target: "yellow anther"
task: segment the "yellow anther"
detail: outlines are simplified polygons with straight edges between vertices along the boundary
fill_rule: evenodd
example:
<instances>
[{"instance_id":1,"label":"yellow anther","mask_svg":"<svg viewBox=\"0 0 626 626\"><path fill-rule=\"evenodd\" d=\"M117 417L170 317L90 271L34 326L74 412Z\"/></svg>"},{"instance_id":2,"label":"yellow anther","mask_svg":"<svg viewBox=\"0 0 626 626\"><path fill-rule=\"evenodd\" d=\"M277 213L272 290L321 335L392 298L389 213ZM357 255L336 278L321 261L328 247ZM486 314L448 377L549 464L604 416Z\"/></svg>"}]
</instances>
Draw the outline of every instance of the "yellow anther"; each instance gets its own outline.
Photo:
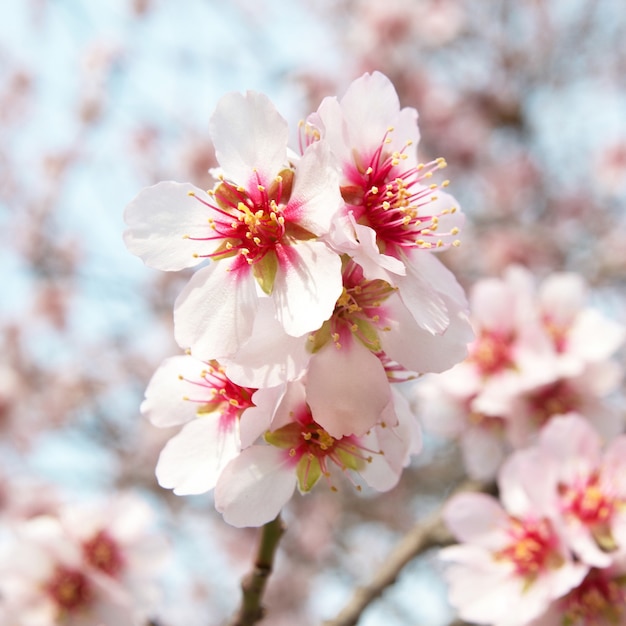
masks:
<instances>
[{"instance_id":1,"label":"yellow anther","mask_svg":"<svg viewBox=\"0 0 626 626\"><path fill-rule=\"evenodd\" d=\"M450 232L451 232L451 235L455 235L459 233L459 228L457 227L453 227Z\"/></svg>"},{"instance_id":2,"label":"yellow anther","mask_svg":"<svg viewBox=\"0 0 626 626\"><path fill-rule=\"evenodd\" d=\"M188 191L187 194L189 196L194 197L196 195L194 191Z\"/></svg>"},{"instance_id":3,"label":"yellow anther","mask_svg":"<svg viewBox=\"0 0 626 626\"><path fill-rule=\"evenodd\" d=\"M456 240L451 244L455 247L459 247L461 245L461 241L460 240Z\"/></svg>"}]
</instances>

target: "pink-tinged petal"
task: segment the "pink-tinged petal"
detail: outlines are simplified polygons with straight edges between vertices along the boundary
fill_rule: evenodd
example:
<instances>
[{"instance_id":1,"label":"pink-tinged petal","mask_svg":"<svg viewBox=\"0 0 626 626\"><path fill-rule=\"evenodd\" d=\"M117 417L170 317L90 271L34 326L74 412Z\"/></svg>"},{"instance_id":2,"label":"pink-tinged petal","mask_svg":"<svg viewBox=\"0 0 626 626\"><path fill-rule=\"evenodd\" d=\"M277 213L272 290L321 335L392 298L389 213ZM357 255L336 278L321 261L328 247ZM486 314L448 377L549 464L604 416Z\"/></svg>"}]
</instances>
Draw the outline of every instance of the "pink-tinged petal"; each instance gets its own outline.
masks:
<instances>
[{"instance_id":1,"label":"pink-tinged petal","mask_svg":"<svg viewBox=\"0 0 626 626\"><path fill-rule=\"evenodd\" d=\"M160 485L165 488L173 489L175 494L184 495L204 493L212 489L225 466L238 454L240 447L237 429L225 430L218 419L213 416L209 416L188 422L177 435L168 441L161 453L156 468L156 475Z\"/></svg>"},{"instance_id":2,"label":"pink-tinged petal","mask_svg":"<svg viewBox=\"0 0 626 626\"><path fill-rule=\"evenodd\" d=\"M610 357L624 342L626 335L626 329L620 324L601 315L597 310L588 309L581 312L577 317L567 339L567 352L571 351L580 358L591 361L599 361Z\"/></svg>"},{"instance_id":3,"label":"pink-tinged petal","mask_svg":"<svg viewBox=\"0 0 626 626\"><path fill-rule=\"evenodd\" d=\"M141 405L141 413L150 420L153 425L160 427L167 427L185 423L196 417L196 411L199 405L183 398L188 397L195 399L210 399L209 391L188 381L198 380L201 372L207 366L193 357L180 355L166 359L156 371L152 377L145 392L145 399Z\"/></svg>"},{"instance_id":4,"label":"pink-tinged petal","mask_svg":"<svg viewBox=\"0 0 626 626\"><path fill-rule=\"evenodd\" d=\"M480 327L487 330L505 334L513 331L516 317L516 304L515 295L510 286L498 279L484 279L476 283L472 291L470 304L473 318Z\"/></svg>"},{"instance_id":5,"label":"pink-tinged petal","mask_svg":"<svg viewBox=\"0 0 626 626\"><path fill-rule=\"evenodd\" d=\"M215 149L216 157L224 172L226 177L244 186L250 181L255 169L264 183L278 174L287 164L286 150L288 139L288 125L285 119L278 113L273 104L265 94L248 91L245 96L235 92L227 94L220 99L210 121L210 133Z\"/></svg>"},{"instance_id":6,"label":"pink-tinged petal","mask_svg":"<svg viewBox=\"0 0 626 626\"><path fill-rule=\"evenodd\" d=\"M210 231L207 220L207 210L205 206L187 193L194 192L201 198L207 194L189 183L161 182L153 186L143 189L125 209L124 218L128 228L124 233L124 241L130 252L142 258L145 264L158 270L173 271L198 265L203 259L194 255L198 251L198 243L186 237L206 237Z\"/></svg>"},{"instance_id":7,"label":"pink-tinged petal","mask_svg":"<svg viewBox=\"0 0 626 626\"><path fill-rule=\"evenodd\" d=\"M384 454L371 454L371 460L358 472L363 480L372 488L378 491L383 492L387 491L396 486L401 474L402 468L393 467L388 456L399 452L400 456L403 457L406 446L404 443L398 440L387 440L387 447L383 450ZM373 432L369 436L363 437L360 443L367 448L375 450L380 441Z\"/></svg>"},{"instance_id":8,"label":"pink-tinged petal","mask_svg":"<svg viewBox=\"0 0 626 626\"><path fill-rule=\"evenodd\" d=\"M533 447L518 451L509 457L501 467L498 477L498 485L500 493L500 499L504 507L511 515L522 517L529 515L543 516L555 513L557 506L557 468L551 458L537 447Z\"/></svg>"},{"instance_id":9,"label":"pink-tinged petal","mask_svg":"<svg viewBox=\"0 0 626 626\"><path fill-rule=\"evenodd\" d=\"M424 251L416 251L411 257L405 259L407 276L396 276L395 282L399 289L399 293L402 300L419 326L432 334L442 334L448 327L451 320L447 302L451 299L456 303L454 314L460 308L465 309L466 302L464 293L453 274L431 253Z\"/></svg>"},{"instance_id":10,"label":"pink-tinged petal","mask_svg":"<svg viewBox=\"0 0 626 626\"><path fill-rule=\"evenodd\" d=\"M342 293L341 258L321 241L303 241L293 246L277 246L279 269L276 275L272 296L275 303L277 317L289 335L299 337L316 330L331 316L337 300Z\"/></svg>"},{"instance_id":11,"label":"pink-tinged petal","mask_svg":"<svg viewBox=\"0 0 626 626\"><path fill-rule=\"evenodd\" d=\"M602 484L606 484L609 490L622 498L626 498L626 435L621 435L613 440L608 446L604 454L602 461L602 469L601 478Z\"/></svg>"},{"instance_id":12,"label":"pink-tinged petal","mask_svg":"<svg viewBox=\"0 0 626 626\"><path fill-rule=\"evenodd\" d=\"M275 317L275 309L272 301L268 297L260 300L251 336L232 357L221 362L229 379L239 385L256 388L271 387L296 378L301 375L308 363L311 354L307 351L306 338L287 335L283 327Z\"/></svg>"},{"instance_id":13,"label":"pink-tinged petal","mask_svg":"<svg viewBox=\"0 0 626 626\"><path fill-rule=\"evenodd\" d=\"M215 488L215 507L223 515L226 522L237 527L260 526L274 519L292 496L296 485L296 475L286 459L284 451L271 446L253 446L246 449L228 464L224 470Z\"/></svg>"},{"instance_id":14,"label":"pink-tinged petal","mask_svg":"<svg viewBox=\"0 0 626 626\"><path fill-rule=\"evenodd\" d=\"M444 297L443 298L450 313L450 324L442 334L434 334L420 327L399 297L395 295L389 298L385 304L387 314L386 325L391 329L380 333L382 349L387 356L409 370L420 373L433 372L442 372L461 362L467 355L467 346L475 338L467 316L460 311L455 312L456 304Z\"/></svg>"},{"instance_id":15,"label":"pink-tinged petal","mask_svg":"<svg viewBox=\"0 0 626 626\"><path fill-rule=\"evenodd\" d=\"M581 473L588 474L598 465L601 457L602 443L599 436L584 417L573 413L553 417L544 427L539 436L539 444L543 450L561 466L561 476L564 470L573 478Z\"/></svg>"},{"instance_id":16,"label":"pink-tinged petal","mask_svg":"<svg viewBox=\"0 0 626 626\"><path fill-rule=\"evenodd\" d=\"M450 602L457 610L460 618L471 623L492 624L499 626L523 626L524 622L516 620L516 613L513 608L517 609L522 602L522 596L519 581L514 578L506 576L506 572L502 569L492 568L487 567L480 571L461 565L451 565L446 570L445 577L449 587L448 597ZM485 555L485 559L490 558Z\"/></svg>"},{"instance_id":17,"label":"pink-tinged petal","mask_svg":"<svg viewBox=\"0 0 626 626\"><path fill-rule=\"evenodd\" d=\"M324 141L328 143L334 156L338 163L342 165L351 162L353 157L347 133L347 129L340 104L337 98L333 96L324 98L318 108L317 112L308 117L308 121L317 127L321 127L322 134L324 138Z\"/></svg>"},{"instance_id":18,"label":"pink-tinged petal","mask_svg":"<svg viewBox=\"0 0 626 626\"><path fill-rule=\"evenodd\" d=\"M509 522L509 517L496 499L486 494L478 493L461 493L452 497L444 507L443 518L448 528L459 542L469 542L487 549L497 550L503 546L507 537L506 532Z\"/></svg>"},{"instance_id":19,"label":"pink-tinged petal","mask_svg":"<svg viewBox=\"0 0 626 626\"><path fill-rule=\"evenodd\" d=\"M586 285L582 277L574 273L555 273L544 280L539 290L538 297L539 303L542 309L549 317L550 321L560 325L569 325L574 319L584 306L587 295Z\"/></svg>"},{"instance_id":20,"label":"pink-tinged petal","mask_svg":"<svg viewBox=\"0 0 626 626\"><path fill-rule=\"evenodd\" d=\"M243 412L240 421L240 435L242 448L246 448L255 443L257 439L270 429L274 414L285 392L285 385L281 385L273 388L260 389L255 392L252 398L254 406Z\"/></svg>"},{"instance_id":21,"label":"pink-tinged petal","mask_svg":"<svg viewBox=\"0 0 626 626\"><path fill-rule=\"evenodd\" d=\"M446 438L455 438L465 431L467 426L466 415L466 409L464 403L446 393L445 389L441 388L435 377L423 377L415 385L416 410L423 425L427 431Z\"/></svg>"},{"instance_id":22,"label":"pink-tinged petal","mask_svg":"<svg viewBox=\"0 0 626 626\"><path fill-rule=\"evenodd\" d=\"M336 438L353 434L360 435L364 434L380 420L381 414L391 399L390 385L384 369L379 359L357 340L350 340L338 350L331 341L318 352L312 356L307 377L307 398L314 420L332 436Z\"/></svg>"},{"instance_id":23,"label":"pink-tinged petal","mask_svg":"<svg viewBox=\"0 0 626 626\"><path fill-rule=\"evenodd\" d=\"M395 125L400 114L400 103L394 87L390 80L380 72L366 74L351 83L344 96L340 100L341 108L350 132L349 143L360 154L371 152L381 144L389 127ZM417 111L403 108L400 129L404 134L396 138L395 133L390 133L391 142L389 146L389 151L401 151L409 140L415 146L419 140L419 132L417 126Z\"/></svg>"},{"instance_id":24,"label":"pink-tinged petal","mask_svg":"<svg viewBox=\"0 0 626 626\"><path fill-rule=\"evenodd\" d=\"M210 265L196 272L181 292L176 301L174 311L175 334L176 340L181 347L191 349L195 357L206 361L234 355L251 335L258 303L255 281L249 276L234 276L228 269L228 265L224 260Z\"/></svg>"},{"instance_id":25,"label":"pink-tinged petal","mask_svg":"<svg viewBox=\"0 0 626 626\"><path fill-rule=\"evenodd\" d=\"M323 142L315 142L306 151L298 163L291 197L283 213L285 220L289 222L296 222L301 227L316 235L321 236L327 234L330 230L333 219L343 204L339 188L339 179L337 171L332 165L328 145Z\"/></svg>"},{"instance_id":26,"label":"pink-tinged petal","mask_svg":"<svg viewBox=\"0 0 626 626\"><path fill-rule=\"evenodd\" d=\"M492 481L496 476L499 468L505 459L507 452L501 434L490 429L478 427L468 427L460 441L464 464L469 477L481 481Z\"/></svg>"}]
</instances>

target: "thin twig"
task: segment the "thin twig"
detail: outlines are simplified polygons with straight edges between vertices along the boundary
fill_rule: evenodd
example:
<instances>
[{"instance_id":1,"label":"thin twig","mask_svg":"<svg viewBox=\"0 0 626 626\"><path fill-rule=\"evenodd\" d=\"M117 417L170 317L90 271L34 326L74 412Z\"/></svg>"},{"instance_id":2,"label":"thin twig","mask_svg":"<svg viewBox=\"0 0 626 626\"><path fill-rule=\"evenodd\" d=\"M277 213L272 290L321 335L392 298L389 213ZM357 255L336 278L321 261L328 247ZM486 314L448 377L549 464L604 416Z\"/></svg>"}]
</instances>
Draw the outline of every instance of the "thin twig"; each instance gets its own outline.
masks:
<instances>
[{"instance_id":1,"label":"thin twig","mask_svg":"<svg viewBox=\"0 0 626 626\"><path fill-rule=\"evenodd\" d=\"M454 538L446 528L442 518L442 506L425 519L416 524L400 541L369 583L356 589L351 598L336 618L324 622L324 626L356 626L364 610L390 586L396 581L403 568L418 555L433 547L449 545L454 542ZM466 481L455 490L453 494L463 491L483 491L487 485L473 481Z\"/></svg>"},{"instance_id":2,"label":"thin twig","mask_svg":"<svg viewBox=\"0 0 626 626\"><path fill-rule=\"evenodd\" d=\"M272 572L275 554L279 541L285 531L285 527L279 515L276 519L263 526L255 563L253 569L243 580L241 585L242 593L242 600L239 610L228 626L251 626L262 620L265 614L265 609L262 604L263 595L269 577Z\"/></svg>"}]
</instances>

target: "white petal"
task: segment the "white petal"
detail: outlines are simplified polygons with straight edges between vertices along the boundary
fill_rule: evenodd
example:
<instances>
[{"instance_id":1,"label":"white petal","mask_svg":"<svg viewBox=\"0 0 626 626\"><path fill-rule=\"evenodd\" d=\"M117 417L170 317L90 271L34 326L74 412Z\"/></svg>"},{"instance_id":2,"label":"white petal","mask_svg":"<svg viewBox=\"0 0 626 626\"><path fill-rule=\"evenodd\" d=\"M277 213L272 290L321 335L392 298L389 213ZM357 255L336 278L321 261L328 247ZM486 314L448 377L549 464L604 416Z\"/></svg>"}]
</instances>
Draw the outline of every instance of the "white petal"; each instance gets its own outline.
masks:
<instances>
[{"instance_id":1,"label":"white petal","mask_svg":"<svg viewBox=\"0 0 626 626\"><path fill-rule=\"evenodd\" d=\"M296 474L285 459L284 451L271 446L253 446L246 449L228 464L219 480L215 490L215 508L222 513L226 522L236 527L253 526L260 526L274 519L292 496L296 485Z\"/></svg>"},{"instance_id":2,"label":"white petal","mask_svg":"<svg viewBox=\"0 0 626 626\"><path fill-rule=\"evenodd\" d=\"M274 306L270 298L261 298L251 336L231 359L223 359L221 363L224 367L227 375L233 382L242 386L258 388L275 386L298 377L307 366L310 356L308 351L306 338L287 335L283 327L275 317Z\"/></svg>"},{"instance_id":3,"label":"white petal","mask_svg":"<svg viewBox=\"0 0 626 626\"><path fill-rule=\"evenodd\" d=\"M328 145L322 142L315 142L306 151L299 162L296 171L293 190L289 201L284 211L284 216L287 221L297 222L298 225L319 236L327 234L331 227L331 222L338 211L344 204L340 193L338 173L331 163Z\"/></svg>"},{"instance_id":4,"label":"white petal","mask_svg":"<svg viewBox=\"0 0 626 626\"><path fill-rule=\"evenodd\" d=\"M443 333L450 324L450 317L446 301L440 293L450 286L450 280L440 285L437 278L439 261L430 252L418 251L405 260L406 276L396 276L395 282L399 289L399 293L402 300L419 326L432 334ZM435 270L434 276L430 270Z\"/></svg>"},{"instance_id":5,"label":"white petal","mask_svg":"<svg viewBox=\"0 0 626 626\"><path fill-rule=\"evenodd\" d=\"M276 249L280 267L277 272L272 295L276 306L276 315L287 333L295 337L299 337L316 330L331 316L337 300L342 292L341 257L320 241L304 241L292 246L280 246Z\"/></svg>"},{"instance_id":6,"label":"white petal","mask_svg":"<svg viewBox=\"0 0 626 626\"><path fill-rule=\"evenodd\" d=\"M442 334L434 334L420 327L400 298L394 294L384 304L388 314L387 324L391 329L379 333L383 350L387 356L409 370L420 373L435 372L442 372L461 362L467 355L467 347L474 337L470 323L465 314L460 311L455 303L442 296L450 315L450 324Z\"/></svg>"},{"instance_id":7,"label":"white petal","mask_svg":"<svg viewBox=\"0 0 626 626\"><path fill-rule=\"evenodd\" d=\"M149 383L145 393L145 399L141 406L141 412L157 427L167 427L184 423L196 417L196 410L199 405L183 398L188 397L192 399L210 399L210 391L206 388L192 384L189 380L199 380L201 371L207 367L205 363L187 355L182 355L166 359L155 372Z\"/></svg>"},{"instance_id":8,"label":"white petal","mask_svg":"<svg viewBox=\"0 0 626 626\"><path fill-rule=\"evenodd\" d=\"M362 435L376 424L381 419L381 414L391 399L390 385L384 369L379 359L357 340L353 340L337 349L333 343L329 343L311 357L307 379L307 400L314 418L330 435L336 438L353 434Z\"/></svg>"},{"instance_id":9,"label":"white petal","mask_svg":"<svg viewBox=\"0 0 626 626\"><path fill-rule=\"evenodd\" d=\"M208 209L195 198L188 195L190 191L201 197L206 195L203 191L188 183L162 182L141 191L125 209L124 218L129 228L124 232L124 240L130 252L142 258L146 265L160 270L173 271L199 264L203 259L193 255L205 251L201 250L202 242L191 241L184 236L201 237L211 234L207 219Z\"/></svg>"},{"instance_id":10,"label":"white petal","mask_svg":"<svg viewBox=\"0 0 626 626\"><path fill-rule=\"evenodd\" d=\"M156 469L156 473L160 486L174 489L174 494L183 495L203 493L212 489L223 469L239 452L239 439L236 429L224 430L220 424L220 420L213 416L208 416L191 421L185 425L179 434L170 439L162 451Z\"/></svg>"},{"instance_id":11,"label":"white petal","mask_svg":"<svg viewBox=\"0 0 626 626\"><path fill-rule=\"evenodd\" d=\"M233 355L251 335L256 309L258 305L255 284L251 276L235 276L228 272L228 262L219 261L197 271L179 295L176 301L174 311L175 334L176 340L182 348L191 348L195 357L207 361Z\"/></svg>"},{"instance_id":12,"label":"white petal","mask_svg":"<svg viewBox=\"0 0 626 626\"><path fill-rule=\"evenodd\" d=\"M210 132L215 149L217 159L225 173L226 177L244 186L253 181L253 170L257 171L261 179L265 182L277 175L287 164L286 150L288 139L288 126L286 121L278 112L268 97L260 93L249 91L244 95L235 92L227 94L220 99L210 121Z\"/></svg>"},{"instance_id":13,"label":"white petal","mask_svg":"<svg viewBox=\"0 0 626 626\"><path fill-rule=\"evenodd\" d=\"M506 531L509 521L508 516L495 498L486 494L478 493L461 493L452 497L444 507L443 516L446 525L459 542L468 542L489 549L498 550L507 539Z\"/></svg>"}]
</instances>

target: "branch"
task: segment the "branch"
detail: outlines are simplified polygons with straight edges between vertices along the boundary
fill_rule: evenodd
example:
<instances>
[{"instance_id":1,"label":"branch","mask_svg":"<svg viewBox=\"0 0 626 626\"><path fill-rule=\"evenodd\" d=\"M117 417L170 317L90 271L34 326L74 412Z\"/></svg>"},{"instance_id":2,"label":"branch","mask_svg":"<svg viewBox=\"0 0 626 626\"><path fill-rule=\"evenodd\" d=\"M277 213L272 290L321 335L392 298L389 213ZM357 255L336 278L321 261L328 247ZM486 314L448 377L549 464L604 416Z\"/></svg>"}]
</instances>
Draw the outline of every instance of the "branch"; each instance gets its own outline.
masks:
<instances>
[{"instance_id":1,"label":"branch","mask_svg":"<svg viewBox=\"0 0 626 626\"><path fill-rule=\"evenodd\" d=\"M442 547L455 542L454 538L446 528L442 518L443 505L432 514L415 525L402 539L396 546L388 558L369 583L356 589L352 597L336 618L324 622L324 626L355 626L364 610L390 586L396 581L403 568L417 556L433 547ZM462 491L482 491L488 489L487 485L473 481L466 481L453 491L452 495Z\"/></svg>"},{"instance_id":2,"label":"branch","mask_svg":"<svg viewBox=\"0 0 626 626\"><path fill-rule=\"evenodd\" d=\"M269 522L263 526L254 567L250 573L244 578L241 585L242 593L242 600L239 610L228 626L251 626L262 620L265 615L265 609L262 605L264 590L273 567L275 553L279 542L285 531L285 527L279 515L275 520Z\"/></svg>"}]
</instances>

